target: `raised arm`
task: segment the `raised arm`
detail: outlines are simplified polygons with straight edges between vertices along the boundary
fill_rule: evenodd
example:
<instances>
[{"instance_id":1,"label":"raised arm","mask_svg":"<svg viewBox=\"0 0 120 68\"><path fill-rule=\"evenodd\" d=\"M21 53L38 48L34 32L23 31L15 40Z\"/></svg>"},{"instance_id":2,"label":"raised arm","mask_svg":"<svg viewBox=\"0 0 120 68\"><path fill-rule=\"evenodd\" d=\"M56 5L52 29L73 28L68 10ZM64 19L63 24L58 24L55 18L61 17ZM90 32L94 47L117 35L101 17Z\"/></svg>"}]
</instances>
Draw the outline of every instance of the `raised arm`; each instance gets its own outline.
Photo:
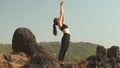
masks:
<instances>
[{"instance_id":1,"label":"raised arm","mask_svg":"<svg viewBox=\"0 0 120 68\"><path fill-rule=\"evenodd\" d=\"M64 4L63 0L60 4L60 20L62 23L63 25L64 21L64 11L63 6L64 8Z\"/></svg>"}]
</instances>

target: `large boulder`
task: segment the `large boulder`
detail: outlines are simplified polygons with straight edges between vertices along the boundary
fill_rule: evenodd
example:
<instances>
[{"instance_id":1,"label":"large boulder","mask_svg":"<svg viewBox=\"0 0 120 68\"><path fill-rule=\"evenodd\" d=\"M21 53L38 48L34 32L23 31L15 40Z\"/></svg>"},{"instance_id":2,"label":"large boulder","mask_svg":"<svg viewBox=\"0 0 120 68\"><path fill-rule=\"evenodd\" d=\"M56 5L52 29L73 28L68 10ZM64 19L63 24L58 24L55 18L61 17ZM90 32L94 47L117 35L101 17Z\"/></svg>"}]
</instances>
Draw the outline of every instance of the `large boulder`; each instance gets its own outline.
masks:
<instances>
[{"instance_id":1,"label":"large boulder","mask_svg":"<svg viewBox=\"0 0 120 68\"><path fill-rule=\"evenodd\" d=\"M20 28L16 29L16 31L14 33L12 41L12 48L14 53L24 52L25 53L30 56L34 54L35 53L40 51L40 48L37 43L36 40L35 36L33 34L29 29L25 28Z\"/></svg>"},{"instance_id":2,"label":"large boulder","mask_svg":"<svg viewBox=\"0 0 120 68\"><path fill-rule=\"evenodd\" d=\"M20 28L16 29L16 30L13 36L12 43L13 52L16 54L17 53L24 52L22 53L28 54L26 55L30 58L29 62L28 62L21 68L58 68L60 67L58 61L56 57L50 53L45 49L40 46L37 45L39 44L37 44L35 36L33 34L29 29L25 28Z\"/></svg>"}]
</instances>

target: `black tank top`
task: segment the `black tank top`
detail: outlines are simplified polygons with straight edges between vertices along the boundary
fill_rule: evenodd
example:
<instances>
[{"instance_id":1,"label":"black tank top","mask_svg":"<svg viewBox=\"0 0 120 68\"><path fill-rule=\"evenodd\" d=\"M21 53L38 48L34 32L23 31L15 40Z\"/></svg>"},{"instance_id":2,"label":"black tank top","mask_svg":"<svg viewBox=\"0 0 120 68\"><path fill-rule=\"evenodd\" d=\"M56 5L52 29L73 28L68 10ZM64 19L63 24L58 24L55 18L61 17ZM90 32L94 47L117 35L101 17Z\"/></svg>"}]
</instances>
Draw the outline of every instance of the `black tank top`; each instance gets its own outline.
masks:
<instances>
[{"instance_id":1,"label":"black tank top","mask_svg":"<svg viewBox=\"0 0 120 68\"><path fill-rule=\"evenodd\" d=\"M61 31L65 29L66 28L67 28L69 27L65 24L64 23L60 29Z\"/></svg>"}]
</instances>

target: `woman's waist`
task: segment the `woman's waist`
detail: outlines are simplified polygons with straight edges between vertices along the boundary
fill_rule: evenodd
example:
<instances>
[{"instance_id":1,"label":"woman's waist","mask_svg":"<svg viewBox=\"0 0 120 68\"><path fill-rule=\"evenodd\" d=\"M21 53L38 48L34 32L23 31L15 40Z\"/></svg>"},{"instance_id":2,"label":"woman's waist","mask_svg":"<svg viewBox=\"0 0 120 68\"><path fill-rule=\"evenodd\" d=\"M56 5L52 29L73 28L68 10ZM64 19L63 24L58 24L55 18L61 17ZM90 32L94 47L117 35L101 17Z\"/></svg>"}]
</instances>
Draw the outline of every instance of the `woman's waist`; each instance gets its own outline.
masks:
<instances>
[{"instance_id":1,"label":"woman's waist","mask_svg":"<svg viewBox=\"0 0 120 68\"><path fill-rule=\"evenodd\" d=\"M70 32L68 28L65 28L65 29L61 31L65 34L70 34Z\"/></svg>"}]
</instances>

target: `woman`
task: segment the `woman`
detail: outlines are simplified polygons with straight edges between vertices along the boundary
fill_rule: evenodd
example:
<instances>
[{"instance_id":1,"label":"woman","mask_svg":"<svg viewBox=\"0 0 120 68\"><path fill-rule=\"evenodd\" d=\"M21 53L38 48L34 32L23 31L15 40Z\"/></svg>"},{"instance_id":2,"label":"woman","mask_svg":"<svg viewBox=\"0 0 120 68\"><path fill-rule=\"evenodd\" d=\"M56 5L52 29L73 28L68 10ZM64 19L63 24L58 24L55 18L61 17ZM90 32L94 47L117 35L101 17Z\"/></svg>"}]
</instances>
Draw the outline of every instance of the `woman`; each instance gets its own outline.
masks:
<instances>
[{"instance_id":1,"label":"woman","mask_svg":"<svg viewBox=\"0 0 120 68\"><path fill-rule=\"evenodd\" d=\"M53 23L54 21L53 28L53 33L56 37L57 36L57 32L56 27L57 25L62 32L63 32L63 36L61 40L61 47L58 58L58 61L62 62L64 59L65 54L69 46L70 38L70 32L67 25L65 24L64 23L64 13L63 6L64 8L64 3L63 0L60 4L60 17L56 18L54 18L54 19Z\"/></svg>"}]
</instances>

